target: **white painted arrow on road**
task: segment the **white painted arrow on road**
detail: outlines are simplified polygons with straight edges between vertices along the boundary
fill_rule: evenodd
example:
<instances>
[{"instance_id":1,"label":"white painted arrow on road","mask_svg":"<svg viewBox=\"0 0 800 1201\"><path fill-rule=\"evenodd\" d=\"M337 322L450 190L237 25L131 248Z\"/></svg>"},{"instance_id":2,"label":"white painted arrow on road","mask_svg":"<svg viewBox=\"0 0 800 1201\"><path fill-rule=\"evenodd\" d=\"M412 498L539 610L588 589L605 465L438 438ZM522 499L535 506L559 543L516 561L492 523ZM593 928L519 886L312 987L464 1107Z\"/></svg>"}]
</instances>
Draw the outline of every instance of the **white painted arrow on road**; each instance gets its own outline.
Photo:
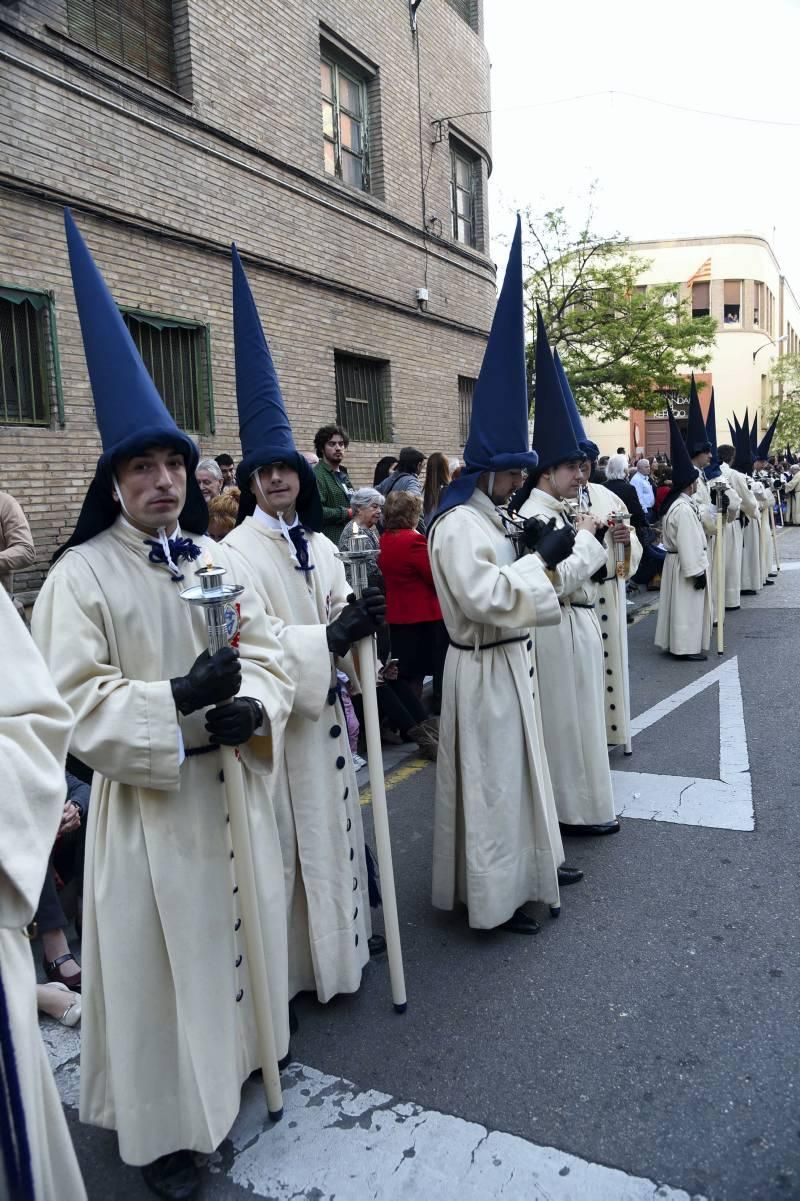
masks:
<instances>
[{"instance_id":1,"label":"white painted arrow on road","mask_svg":"<svg viewBox=\"0 0 800 1201\"><path fill-rule=\"evenodd\" d=\"M612 770L616 809L619 816L723 829L750 831L755 829L751 782L738 659L735 657L656 704L632 720L632 738L647 729L708 688L719 684L719 779L712 779Z\"/></svg>"}]
</instances>

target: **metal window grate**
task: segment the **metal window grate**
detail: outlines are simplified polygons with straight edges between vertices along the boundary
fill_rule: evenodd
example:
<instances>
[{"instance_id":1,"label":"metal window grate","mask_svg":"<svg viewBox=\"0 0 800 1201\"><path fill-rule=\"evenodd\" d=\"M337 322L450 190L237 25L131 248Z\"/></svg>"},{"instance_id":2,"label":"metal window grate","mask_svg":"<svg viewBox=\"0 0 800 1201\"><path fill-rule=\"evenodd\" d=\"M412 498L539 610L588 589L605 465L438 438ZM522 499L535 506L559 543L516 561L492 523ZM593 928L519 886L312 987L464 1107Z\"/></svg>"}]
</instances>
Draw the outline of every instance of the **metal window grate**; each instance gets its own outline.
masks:
<instances>
[{"instance_id":1,"label":"metal window grate","mask_svg":"<svg viewBox=\"0 0 800 1201\"><path fill-rule=\"evenodd\" d=\"M335 353L335 364L337 421L346 428L352 440L380 443L389 441L389 362Z\"/></svg>"},{"instance_id":2,"label":"metal window grate","mask_svg":"<svg viewBox=\"0 0 800 1201\"><path fill-rule=\"evenodd\" d=\"M476 378L459 375L458 380L459 414L459 426L461 445L465 444L469 435L472 407Z\"/></svg>"},{"instance_id":3,"label":"metal window grate","mask_svg":"<svg viewBox=\"0 0 800 1201\"><path fill-rule=\"evenodd\" d=\"M123 318L164 403L179 427L190 433L205 433L209 431L211 414L210 369L206 327L189 325L134 313L124 312Z\"/></svg>"},{"instance_id":4,"label":"metal window grate","mask_svg":"<svg viewBox=\"0 0 800 1201\"><path fill-rule=\"evenodd\" d=\"M473 30L477 30L477 17L475 0L446 0L449 5Z\"/></svg>"},{"instance_id":5,"label":"metal window grate","mask_svg":"<svg viewBox=\"0 0 800 1201\"><path fill-rule=\"evenodd\" d=\"M172 0L67 0L67 22L70 35L120 63L140 71L149 77L169 86L175 86Z\"/></svg>"},{"instance_id":6,"label":"metal window grate","mask_svg":"<svg viewBox=\"0 0 800 1201\"><path fill-rule=\"evenodd\" d=\"M50 403L46 337L49 319L47 297L41 294L20 292L4 289L0 297L0 423L10 425L50 425Z\"/></svg>"}]
</instances>

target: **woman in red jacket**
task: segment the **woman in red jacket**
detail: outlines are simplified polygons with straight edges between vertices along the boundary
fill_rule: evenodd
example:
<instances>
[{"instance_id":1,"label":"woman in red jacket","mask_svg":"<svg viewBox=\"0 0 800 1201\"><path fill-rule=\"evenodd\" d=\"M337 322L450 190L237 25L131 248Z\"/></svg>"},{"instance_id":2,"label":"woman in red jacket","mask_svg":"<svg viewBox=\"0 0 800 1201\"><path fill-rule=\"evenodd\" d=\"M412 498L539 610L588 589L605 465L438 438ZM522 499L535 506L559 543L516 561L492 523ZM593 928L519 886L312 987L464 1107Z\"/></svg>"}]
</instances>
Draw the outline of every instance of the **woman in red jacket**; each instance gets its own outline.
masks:
<instances>
[{"instance_id":1,"label":"woman in red jacket","mask_svg":"<svg viewBox=\"0 0 800 1201\"><path fill-rule=\"evenodd\" d=\"M392 653L399 661L399 676L408 682L417 694L421 697L424 676L434 675L434 697L437 693L436 684L440 679L446 648L446 638L441 611L434 586L425 537L416 530L422 511L422 498L409 492L392 491L387 498L384 510L384 532L381 537L378 564L386 585L387 617L391 635Z\"/></svg>"}]
</instances>

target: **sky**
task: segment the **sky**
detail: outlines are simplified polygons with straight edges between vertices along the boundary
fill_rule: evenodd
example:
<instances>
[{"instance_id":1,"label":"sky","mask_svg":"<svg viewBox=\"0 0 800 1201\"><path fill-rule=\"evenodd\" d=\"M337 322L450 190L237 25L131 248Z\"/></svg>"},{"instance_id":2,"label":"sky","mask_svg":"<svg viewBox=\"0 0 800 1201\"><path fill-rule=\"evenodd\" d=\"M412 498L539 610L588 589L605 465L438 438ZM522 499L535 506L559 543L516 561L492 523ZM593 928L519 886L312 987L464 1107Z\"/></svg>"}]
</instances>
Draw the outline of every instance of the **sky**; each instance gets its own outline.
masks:
<instances>
[{"instance_id":1,"label":"sky","mask_svg":"<svg viewBox=\"0 0 800 1201\"><path fill-rule=\"evenodd\" d=\"M800 296L800 84L797 64L800 41L800 0L673 0L668 6L633 0L484 0L485 38L492 65L492 175L490 181L490 219L493 255L502 270L515 209L529 204L536 214L563 205L577 225L584 220L593 182L596 232L639 239L753 233L768 239L795 294Z\"/></svg>"}]
</instances>

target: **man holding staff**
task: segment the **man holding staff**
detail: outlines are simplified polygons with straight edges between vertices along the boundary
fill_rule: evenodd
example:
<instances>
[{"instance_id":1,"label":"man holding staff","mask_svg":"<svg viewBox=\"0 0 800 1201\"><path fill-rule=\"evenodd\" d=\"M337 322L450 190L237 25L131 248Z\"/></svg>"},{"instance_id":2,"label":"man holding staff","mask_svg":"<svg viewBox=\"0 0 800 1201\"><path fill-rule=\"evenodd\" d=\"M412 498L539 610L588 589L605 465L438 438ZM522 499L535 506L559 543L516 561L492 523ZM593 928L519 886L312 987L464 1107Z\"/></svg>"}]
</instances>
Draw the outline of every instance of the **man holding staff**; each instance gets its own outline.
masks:
<instances>
[{"instance_id":1,"label":"man holding staff","mask_svg":"<svg viewBox=\"0 0 800 1201\"><path fill-rule=\"evenodd\" d=\"M122 1160L142 1167L146 1183L159 1197L194 1197L200 1182L193 1152L212 1152L226 1136L239 1110L241 1085L261 1063L248 950L252 923L260 927L279 1057L288 1053L288 981L285 914L279 834L268 789L291 699L291 686L280 665L281 648L250 586L226 615L237 646L209 655L205 616L180 598L205 556L247 585L220 547L203 536L208 512L193 476L198 450L171 418L69 213L66 240L103 451L74 532L48 577L34 609L33 632L63 698L76 718L71 748L95 773L86 846L82 971L84 977L80 1115L83 1121L117 1130ZM239 746L259 911L246 930L218 745Z\"/></svg>"},{"instance_id":2,"label":"man holding staff","mask_svg":"<svg viewBox=\"0 0 800 1201\"><path fill-rule=\"evenodd\" d=\"M236 474L241 493L239 526L226 537L225 546L239 572L250 571L260 604L272 621L281 643L284 665L294 689L274 798L281 840L288 923L290 995L311 989L325 1003L338 993L357 992L369 953L370 923L367 867L357 780L348 744L345 718L337 692L333 656L345 656L356 641L371 634L383 620L386 602L379 588L368 588L359 602L348 601L350 589L334 544L322 533L322 508L314 475L305 458L297 452L272 358L243 266L233 247L233 301L237 397L243 455Z\"/></svg>"},{"instance_id":3,"label":"man holding staff","mask_svg":"<svg viewBox=\"0 0 800 1201\"><path fill-rule=\"evenodd\" d=\"M579 508L588 512L605 526L604 540L607 556L606 568L602 578L598 575L598 609L610 619L602 624L608 636L604 641L605 705L606 740L609 746L624 746L627 754L631 751L631 737L627 642L627 601L624 583L637 572L642 554L642 546L631 526L629 513L623 501L606 486L591 481L591 475L599 454L599 448L586 435L578 408L557 351L553 355L564 399L579 447L587 456L581 463L583 482L579 495Z\"/></svg>"},{"instance_id":4,"label":"man holding staff","mask_svg":"<svg viewBox=\"0 0 800 1201\"><path fill-rule=\"evenodd\" d=\"M606 579L605 523L578 507L586 450L578 445L540 312L537 316L536 375L533 445L539 464L527 481L528 496L520 508L521 517L554 523L556 529L576 530L572 551L557 567L552 577L561 610L560 624L542 631L536 641L536 662L540 683L547 693L541 704L544 739L561 832L585 836L606 836L619 831L607 750L604 697L608 694L621 717L624 713L625 696L621 685L606 684L603 649L610 639L611 614L596 608L600 580Z\"/></svg>"}]
</instances>

